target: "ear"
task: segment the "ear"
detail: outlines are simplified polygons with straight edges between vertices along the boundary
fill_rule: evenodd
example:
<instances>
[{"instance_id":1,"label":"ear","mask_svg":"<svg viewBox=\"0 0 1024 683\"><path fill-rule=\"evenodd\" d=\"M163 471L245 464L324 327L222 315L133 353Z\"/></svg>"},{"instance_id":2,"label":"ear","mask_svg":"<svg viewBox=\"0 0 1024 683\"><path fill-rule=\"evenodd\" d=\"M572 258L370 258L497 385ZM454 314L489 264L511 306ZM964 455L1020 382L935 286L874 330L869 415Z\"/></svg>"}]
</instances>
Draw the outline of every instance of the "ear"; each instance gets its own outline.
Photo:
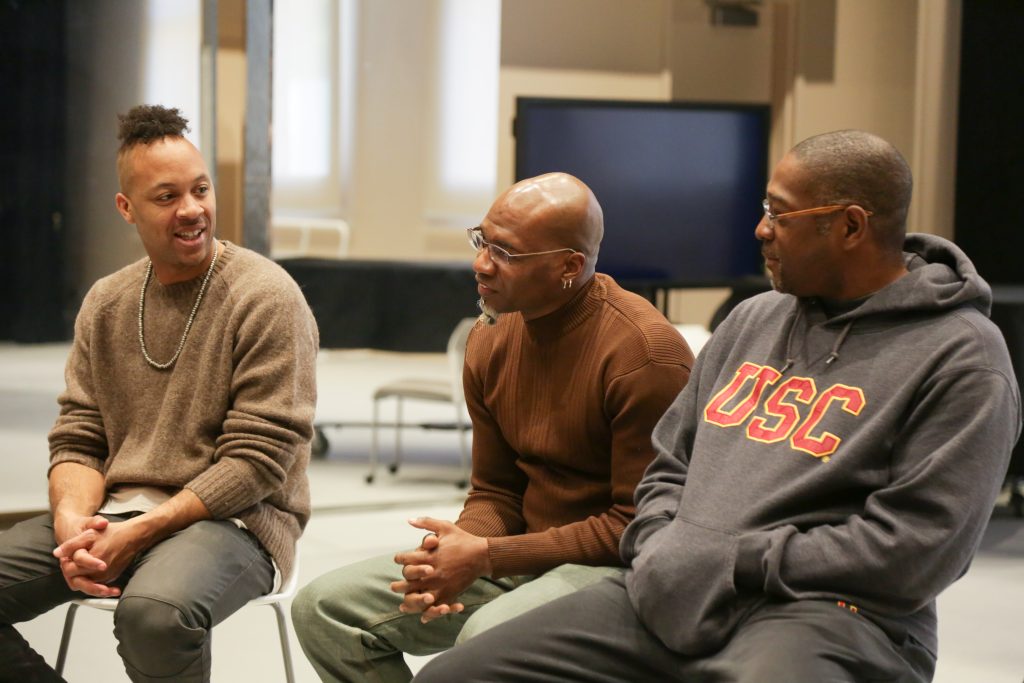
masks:
<instances>
[{"instance_id":1,"label":"ear","mask_svg":"<svg viewBox=\"0 0 1024 683\"><path fill-rule=\"evenodd\" d=\"M585 267L586 255L580 252L577 252L572 254L566 259L562 277L563 280L568 279L570 280L579 278L583 272Z\"/></svg>"},{"instance_id":2,"label":"ear","mask_svg":"<svg viewBox=\"0 0 1024 683\"><path fill-rule=\"evenodd\" d=\"M133 214L131 203L127 196L120 192L115 195L115 205L118 211L126 222L134 225L135 221Z\"/></svg>"},{"instance_id":3,"label":"ear","mask_svg":"<svg viewBox=\"0 0 1024 683\"><path fill-rule=\"evenodd\" d=\"M851 205L845 208L843 215L842 232L844 248L849 249L856 248L868 239L869 231L869 213L862 207L858 205Z\"/></svg>"}]
</instances>

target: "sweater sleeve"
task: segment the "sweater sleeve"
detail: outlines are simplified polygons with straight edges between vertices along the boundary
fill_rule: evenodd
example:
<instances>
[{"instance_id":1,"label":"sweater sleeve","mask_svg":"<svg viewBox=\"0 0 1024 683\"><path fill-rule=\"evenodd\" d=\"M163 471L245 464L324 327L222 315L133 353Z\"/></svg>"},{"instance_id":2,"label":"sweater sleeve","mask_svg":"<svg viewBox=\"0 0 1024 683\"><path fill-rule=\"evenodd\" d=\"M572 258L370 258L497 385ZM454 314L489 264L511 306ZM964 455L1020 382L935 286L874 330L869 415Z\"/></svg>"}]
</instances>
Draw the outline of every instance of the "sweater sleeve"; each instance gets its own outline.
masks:
<instances>
[{"instance_id":1,"label":"sweater sleeve","mask_svg":"<svg viewBox=\"0 0 1024 683\"><path fill-rule=\"evenodd\" d=\"M230 517L264 499L282 488L296 459L308 456L316 400L315 361L318 345L318 333L314 319L298 287L289 281L283 285L271 282L250 288L256 293L239 303L232 315L237 316L233 355L233 372L230 389L231 402L223 422L222 432L216 441L212 464L185 486L200 498L214 518Z\"/></svg>"},{"instance_id":2,"label":"sweater sleeve","mask_svg":"<svg viewBox=\"0 0 1024 683\"><path fill-rule=\"evenodd\" d=\"M623 562L629 565L639 552L641 547L654 533L668 524L676 514L685 487L690 455L692 449L694 417L697 389L697 382L692 380L676 398L654 428L652 439L655 455L635 491L636 511L635 517L624 531L620 545L620 552ZM699 359L693 375L699 378L701 366Z\"/></svg>"},{"instance_id":3,"label":"sweater sleeve","mask_svg":"<svg viewBox=\"0 0 1024 683\"><path fill-rule=\"evenodd\" d=\"M97 312L97 296L94 289L89 291L76 318L74 339L65 368L66 389L57 397L60 408L59 415L49 435L50 455L50 468L64 462L74 462L103 472L108 452L106 433L96 397L90 360L90 349L92 321Z\"/></svg>"},{"instance_id":4,"label":"sweater sleeve","mask_svg":"<svg viewBox=\"0 0 1024 683\"><path fill-rule=\"evenodd\" d=\"M505 440L499 426L483 402L482 360L486 358L486 350L481 348L480 336L473 332L469 337L463 378L466 404L473 424L472 455L472 485L463 510L456 525L474 535L485 537L505 536L522 533L526 526L522 511L523 494L527 484L527 477L516 465L517 454Z\"/></svg>"},{"instance_id":5,"label":"sweater sleeve","mask_svg":"<svg viewBox=\"0 0 1024 683\"><path fill-rule=\"evenodd\" d=\"M941 374L924 386L893 446L891 484L870 495L862 514L852 515L840 524L817 526L803 530L790 526L739 535L735 569L735 585L787 599L799 599L844 596L847 600L883 616L897 617L914 613L934 600L937 594L966 571L988 520L1020 428L1019 398L1013 382L1001 372L980 368Z\"/></svg>"},{"instance_id":6,"label":"sweater sleeve","mask_svg":"<svg viewBox=\"0 0 1024 683\"><path fill-rule=\"evenodd\" d=\"M541 573L559 565L569 563L599 566L617 566L622 564L618 550L622 533L635 514L633 498L636 485L653 456L651 433L656 423L687 381L690 369L682 364L647 362L638 368L612 380L607 388L605 411L611 426L611 506L602 513L539 532L488 539L494 576Z\"/></svg>"}]
</instances>

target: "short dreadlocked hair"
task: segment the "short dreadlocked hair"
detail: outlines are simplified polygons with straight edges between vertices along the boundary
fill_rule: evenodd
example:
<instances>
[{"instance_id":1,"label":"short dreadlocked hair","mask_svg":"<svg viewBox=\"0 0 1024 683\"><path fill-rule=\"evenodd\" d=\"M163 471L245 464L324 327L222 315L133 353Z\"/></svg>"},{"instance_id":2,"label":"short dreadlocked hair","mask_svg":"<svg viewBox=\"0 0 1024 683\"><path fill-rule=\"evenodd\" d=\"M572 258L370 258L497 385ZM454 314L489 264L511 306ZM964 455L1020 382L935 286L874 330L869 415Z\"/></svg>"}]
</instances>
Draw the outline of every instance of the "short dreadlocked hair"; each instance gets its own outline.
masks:
<instances>
[{"instance_id":1,"label":"short dreadlocked hair","mask_svg":"<svg viewBox=\"0 0 1024 683\"><path fill-rule=\"evenodd\" d=\"M127 170L126 165L126 154L137 145L148 145L167 137L182 137L189 129L187 119L183 117L178 108L170 108L159 105L140 105L133 108L126 113L118 115L119 126L118 138L121 142L117 157L118 176L122 191L125 190Z\"/></svg>"},{"instance_id":2,"label":"short dreadlocked hair","mask_svg":"<svg viewBox=\"0 0 1024 683\"><path fill-rule=\"evenodd\" d=\"M121 152L138 144L147 144L167 136L182 137L188 129L188 120L183 117L178 108L167 108L160 105L142 105L132 108L127 114L118 114L119 126L118 139L121 140Z\"/></svg>"}]
</instances>

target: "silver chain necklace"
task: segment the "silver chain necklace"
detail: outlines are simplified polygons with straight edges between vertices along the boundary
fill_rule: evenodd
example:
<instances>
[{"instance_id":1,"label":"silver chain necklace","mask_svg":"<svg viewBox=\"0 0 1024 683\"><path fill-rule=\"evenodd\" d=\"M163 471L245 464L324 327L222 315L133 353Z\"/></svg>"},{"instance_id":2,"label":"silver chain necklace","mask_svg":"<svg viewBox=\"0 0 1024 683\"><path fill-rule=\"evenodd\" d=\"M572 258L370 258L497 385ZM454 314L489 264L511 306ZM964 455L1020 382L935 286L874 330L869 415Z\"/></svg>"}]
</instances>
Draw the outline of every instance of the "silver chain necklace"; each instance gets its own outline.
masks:
<instances>
[{"instance_id":1,"label":"silver chain necklace","mask_svg":"<svg viewBox=\"0 0 1024 683\"><path fill-rule=\"evenodd\" d=\"M203 298L206 288L214 269L218 256L218 244L214 239L214 254L201 286L195 302L192 308L183 333L173 357L165 363L158 363L150 357L147 350L143 332L144 326L144 316L145 294L152 274L152 259L148 263L140 294L138 320L138 336L143 356L149 365L157 369L162 370L169 368L175 363L182 351L188 334L193 323L199 306Z\"/></svg>"}]
</instances>

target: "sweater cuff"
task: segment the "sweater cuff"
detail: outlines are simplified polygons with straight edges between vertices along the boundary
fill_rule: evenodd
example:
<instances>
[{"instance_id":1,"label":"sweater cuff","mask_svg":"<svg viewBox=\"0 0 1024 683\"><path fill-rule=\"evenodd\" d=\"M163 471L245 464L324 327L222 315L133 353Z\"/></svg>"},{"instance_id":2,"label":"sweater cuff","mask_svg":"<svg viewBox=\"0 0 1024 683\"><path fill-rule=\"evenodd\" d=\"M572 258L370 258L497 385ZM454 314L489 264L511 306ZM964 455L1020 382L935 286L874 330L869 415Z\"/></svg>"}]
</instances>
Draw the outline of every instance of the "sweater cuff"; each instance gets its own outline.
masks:
<instances>
[{"instance_id":1,"label":"sweater cuff","mask_svg":"<svg viewBox=\"0 0 1024 683\"><path fill-rule=\"evenodd\" d=\"M244 467L248 469L247 465L234 463L233 459L225 458L201 473L186 485L203 503L213 519L225 519L250 506L261 498L254 496L250 483L252 479L251 472L239 472L240 468Z\"/></svg>"},{"instance_id":2,"label":"sweater cuff","mask_svg":"<svg viewBox=\"0 0 1024 683\"><path fill-rule=\"evenodd\" d=\"M104 460L99 458L89 456L79 453L62 451L51 456L49 467L47 473L47 477L56 465L67 462L76 463L95 470L103 475L104 471Z\"/></svg>"},{"instance_id":3,"label":"sweater cuff","mask_svg":"<svg viewBox=\"0 0 1024 683\"><path fill-rule=\"evenodd\" d=\"M501 578L509 576L526 575L534 575L539 573L536 566L537 558L532 556L521 547L514 536L487 537L489 559L492 571L490 578Z\"/></svg>"}]
</instances>

